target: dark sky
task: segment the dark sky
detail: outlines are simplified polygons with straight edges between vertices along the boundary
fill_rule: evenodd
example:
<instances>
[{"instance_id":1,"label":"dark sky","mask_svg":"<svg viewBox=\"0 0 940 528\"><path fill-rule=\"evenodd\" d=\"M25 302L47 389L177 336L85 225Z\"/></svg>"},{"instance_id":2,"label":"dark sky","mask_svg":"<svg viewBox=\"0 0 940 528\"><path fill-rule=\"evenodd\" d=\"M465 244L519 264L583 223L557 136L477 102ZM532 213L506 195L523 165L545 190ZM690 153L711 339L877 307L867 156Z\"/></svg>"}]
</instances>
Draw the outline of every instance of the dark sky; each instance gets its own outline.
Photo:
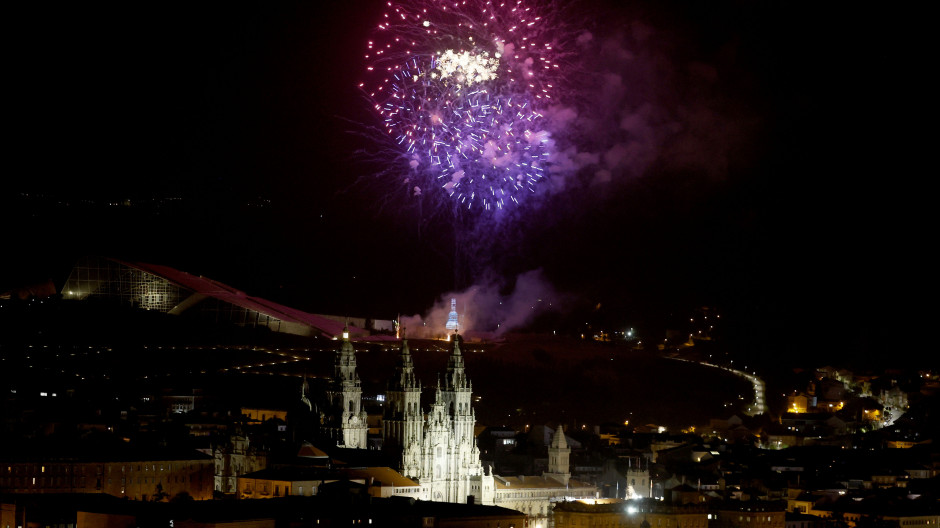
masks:
<instances>
[{"instance_id":1,"label":"dark sky","mask_svg":"<svg viewBox=\"0 0 940 528\"><path fill-rule=\"evenodd\" d=\"M807 2L584 2L575 7L594 47L572 70L569 106L578 114L555 134L573 166L536 199L501 222L459 221L418 206L395 184L369 176L379 169L356 152L371 145L355 134L372 120L357 92L363 43L379 12L376 2L314 2L129 5L118 8L21 6L7 18L15 36L7 75L8 161L2 196L6 229L0 290L47 277L60 282L75 259L87 252L169 265L312 311L367 312L379 317L423 312L442 294L486 280L510 291L516 275L536 268L579 318L584 306L602 307L591 315L606 324L652 324L705 305L719 307L742 346L756 354L797 349L851 355L915 350L930 333L910 301L931 296L927 197L915 183L926 175L912 167L917 51L906 35L907 14ZM102 206L128 199L135 207Z\"/></svg>"}]
</instances>

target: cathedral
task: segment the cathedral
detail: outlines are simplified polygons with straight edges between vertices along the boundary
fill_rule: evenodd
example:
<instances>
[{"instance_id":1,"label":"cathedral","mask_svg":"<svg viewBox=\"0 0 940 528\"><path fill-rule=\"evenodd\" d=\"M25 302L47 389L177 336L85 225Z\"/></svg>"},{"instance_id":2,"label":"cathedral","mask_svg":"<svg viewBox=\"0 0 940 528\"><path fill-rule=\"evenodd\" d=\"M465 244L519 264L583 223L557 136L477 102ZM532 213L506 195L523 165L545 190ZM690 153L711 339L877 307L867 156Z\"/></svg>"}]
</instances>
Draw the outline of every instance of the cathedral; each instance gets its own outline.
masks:
<instances>
[{"instance_id":1,"label":"cathedral","mask_svg":"<svg viewBox=\"0 0 940 528\"><path fill-rule=\"evenodd\" d=\"M432 501L502 505L523 511L535 517L548 515L550 501L569 496L594 496L595 487L569 480L569 449L561 426L556 431L549 449L549 468L542 476L501 478L484 469L474 433L476 419L472 404L472 385L466 374L460 335L455 332L450 340L451 348L443 378L438 380L430 408L426 410L421 407L422 387L415 374L407 339L403 341L394 376L388 383L382 427L383 447L391 452L400 453L399 473L420 485L419 499ZM344 331L342 346L336 357L334 376L327 395L326 412L320 412L321 432L339 447L367 449L367 416L361 405L362 390L356 367L355 349ZM313 408L304 394L306 408Z\"/></svg>"},{"instance_id":2,"label":"cathedral","mask_svg":"<svg viewBox=\"0 0 940 528\"><path fill-rule=\"evenodd\" d=\"M421 407L422 388L415 374L407 339L403 339L394 378L388 384L382 430L383 444L388 450L400 454L399 470L402 475L421 484L421 499L435 501L465 503L469 501L492 504L495 493L494 477L484 472L474 434L475 414L471 406L472 386L466 375L459 333L452 336L452 347L443 381L439 381L434 393L434 400L427 411ZM344 330L342 343L334 364L334 374L327 391L325 400L316 405L311 402L306 381L302 387L301 399L305 407L316 415L320 437L342 448L364 449L368 447L368 430L367 415L362 406L362 387L356 368L355 350Z\"/></svg>"},{"instance_id":3,"label":"cathedral","mask_svg":"<svg viewBox=\"0 0 940 528\"><path fill-rule=\"evenodd\" d=\"M395 378L390 382L386 396L386 408L383 424L384 444L398 447L402 451L401 474L420 482L428 500L452 502L468 502L468 496L473 496L475 501L487 502L487 498L493 494L494 481L492 475L485 475L480 460L480 454L474 435L475 415L471 405L472 386L466 376L459 335L455 333L443 383L439 381L435 391L435 398L426 417L420 405L421 387L416 378L406 338L403 343Z\"/></svg>"}]
</instances>

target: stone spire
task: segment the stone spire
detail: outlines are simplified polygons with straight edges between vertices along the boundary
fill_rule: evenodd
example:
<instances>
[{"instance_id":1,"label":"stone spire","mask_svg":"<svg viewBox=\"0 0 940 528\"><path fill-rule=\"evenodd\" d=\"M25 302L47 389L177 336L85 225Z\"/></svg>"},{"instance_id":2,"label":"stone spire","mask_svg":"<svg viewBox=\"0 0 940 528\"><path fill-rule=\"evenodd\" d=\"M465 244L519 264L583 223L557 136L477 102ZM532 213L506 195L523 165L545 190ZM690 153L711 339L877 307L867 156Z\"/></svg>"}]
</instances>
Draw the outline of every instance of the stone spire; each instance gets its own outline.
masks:
<instances>
[{"instance_id":1,"label":"stone spire","mask_svg":"<svg viewBox=\"0 0 940 528\"><path fill-rule=\"evenodd\" d=\"M568 447L565 435L563 430L563 426L560 424L556 431L554 432L551 447L558 449L567 449Z\"/></svg>"},{"instance_id":2,"label":"stone spire","mask_svg":"<svg viewBox=\"0 0 940 528\"><path fill-rule=\"evenodd\" d=\"M359 379L356 370L357 365L355 355L355 350L349 339L348 326L344 326L342 344L335 363L334 375L336 380L344 383L348 382L353 383L357 386L359 385Z\"/></svg>"},{"instance_id":3,"label":"stone spire","mask_svg":"<svg viewBox=\"0 0 940 528\"><path fill-rule=\"evenodd\" d=\"M415 377L413 360L409 349L408 342L403 333L401 351L396 368L396 376L391 382L389 386L389 390L402 390L410 388L416 388L419 386Z\"/></svg>"},{"instance_id":4,"label":"stone spire","mask_svg":"<svg viewBox=\"0 0 940 528\"><path fill-rule=\"evenodd\" d=\"M465 373L465 368L464 359L462 355L460 344L463 341L461 337L456 331L451 338L453 345L452 352L449 358L443 386L444 390L450 391L464 389L469 390L470 384Z\"/></svg>"},{"instance_id":5,"label":"stone spire","mask_svg":"<svg viewBox=\"0 0 940 528\"><path fill-rule=\"evenodd\" d=\"M563 484L567 485L570 479L569 463L570 449L567 443L562 425L559 425L553 436L551 444L548 450L549 459L548 470L543 476L557 480Z\"/></svg>"},{"instance_id":6,"label":"stone spire","mask_svg":"<svg viewBox=\"0 0 940 528\"><path fill-rule=\"evenodd\" d=\"M421 387L415 375L411 353L403 333L401 352L396 369L396 375L388 383L384 407L383 434L386 444L390 446L400 446L407 449L414 442L420 442L423 435L422 427L423 417L420 405ZM413 461L414 455L406 451L403 467L407 468Z\"/></svg>"}]
</instances>

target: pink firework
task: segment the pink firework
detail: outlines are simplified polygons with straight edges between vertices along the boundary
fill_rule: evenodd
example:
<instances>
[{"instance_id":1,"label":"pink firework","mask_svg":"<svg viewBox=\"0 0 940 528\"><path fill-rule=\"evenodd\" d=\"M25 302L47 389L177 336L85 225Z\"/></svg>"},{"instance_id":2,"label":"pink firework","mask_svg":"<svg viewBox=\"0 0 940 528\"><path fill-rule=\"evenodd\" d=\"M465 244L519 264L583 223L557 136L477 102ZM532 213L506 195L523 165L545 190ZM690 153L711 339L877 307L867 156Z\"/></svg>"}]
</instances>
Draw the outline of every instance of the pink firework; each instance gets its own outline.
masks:
<instances>
[{"instance_id":1,"label":"pink firework","mask_svg":"<svg viewBox=\"0 0 940 528\"><path fill-rule=\"evenodd\" d=\"M561 75L561 69L556 59L565 34L556 22L557 10L550 5L540 4L529 6L522 1L500 2L477 0L464 0L459 2L430 0L396 4L390 1L372 40L368 42L365 58L370 79L363 83L363 89L374 99L383 100L382 92L388 90L394 74L414 56L439 56L448 50L476 55L486 54L498 60L498 85L511 87L513 91L527 93L537 100L552 98L554 88Z\"/></svg>"},{"instance_id":2,"label":"pink firework","mask_svg":"<svg viewBox=\"0 0 940 528\"><path fill-rule=\"evenodd\" d=\"M517 202L527 193L533 193L545 174L551 141L543 113L557 95L562 69L556 59L570 34L557 24L558 10L549 4L526 5L523 1L497 2L480 0L446 1L430 0L400 4L390 3L366 48L367 80L360 84L380 118L385 141L407 161L406 180L415 185L416 195L434 187L468 211L497 210Z\"/></svg>"}]
</instances>

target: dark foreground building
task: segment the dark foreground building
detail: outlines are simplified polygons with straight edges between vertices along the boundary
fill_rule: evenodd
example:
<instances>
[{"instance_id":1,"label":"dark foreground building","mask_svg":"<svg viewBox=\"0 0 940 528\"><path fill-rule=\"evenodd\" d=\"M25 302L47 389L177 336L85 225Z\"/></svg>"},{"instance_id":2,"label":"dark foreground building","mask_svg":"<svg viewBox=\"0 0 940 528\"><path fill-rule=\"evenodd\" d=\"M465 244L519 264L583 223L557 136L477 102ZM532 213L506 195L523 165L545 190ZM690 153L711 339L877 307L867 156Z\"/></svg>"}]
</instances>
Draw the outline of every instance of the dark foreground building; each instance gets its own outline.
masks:
<instances>
[{"instance_id":1,"label":"dark foreground building","mask_svg":"<svg viewBox=\"0 0 940 528\"><path fill-rule=\"evenodd\" d=\"M0 526L76 526L84 528L119 528L243 526L270 528L277 526L306 527L343 526L397 527L410 528L524 528L525 516L519 512L495 506L417 501L405 498L372 499L358 484L338 483L335 490L311 497L291 497L262 500L214 501L174 501L163 503L128 501L105 495L34 495L0 496Z\"/></svg>"}]
</instances>

